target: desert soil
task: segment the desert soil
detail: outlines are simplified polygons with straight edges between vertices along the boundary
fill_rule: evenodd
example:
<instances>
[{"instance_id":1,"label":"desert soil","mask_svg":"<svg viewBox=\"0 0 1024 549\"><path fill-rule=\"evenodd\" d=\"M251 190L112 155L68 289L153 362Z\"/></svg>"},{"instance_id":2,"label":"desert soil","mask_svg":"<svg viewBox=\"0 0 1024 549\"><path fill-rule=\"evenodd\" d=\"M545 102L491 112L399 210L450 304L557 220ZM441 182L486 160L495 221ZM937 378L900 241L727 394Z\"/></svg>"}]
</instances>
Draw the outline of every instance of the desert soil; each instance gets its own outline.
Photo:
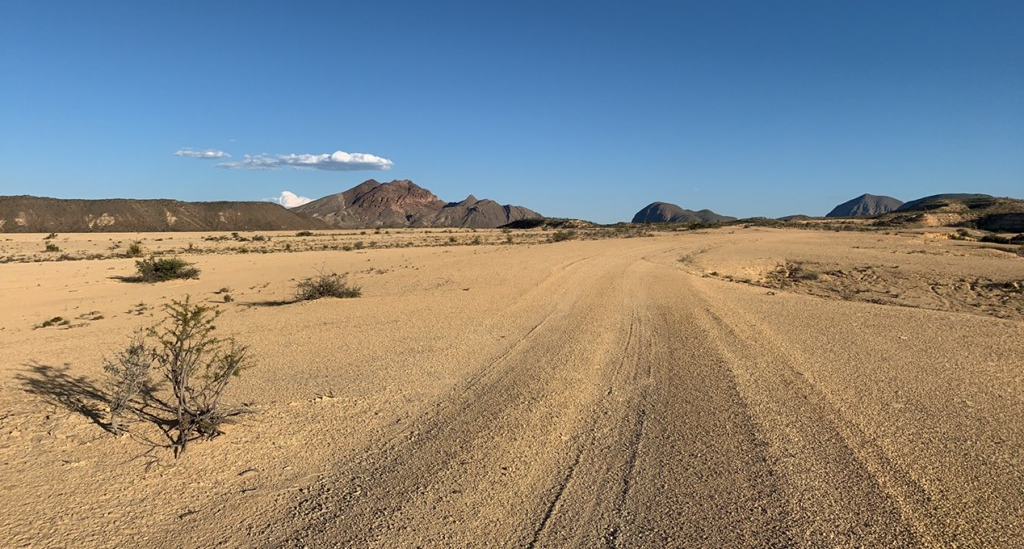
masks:
<instances>
[{"instance_id":1,"label":"desert soil","mask_svg":"<svg viewBox=\"0 0 1024 549\"><path fill-rule=\"evenodd\" d=\"M292 253L185 253L202 271L199 279L142 285L121 280L134 272L132 259L0 263L0 547L1020 547L1024 534L1024 259L1010 251L918 233L887 234L736 228L622 239L503 245L500 231L481 231L485 244L445 246L448 234L403 232L400 236L433 246L320 251L295 239ZM230 386L228 400L252 408L217 439L195 443L177 460L154 423L137 418L126 437L107 433L103 360L125 346L134 331L162 320L162 305L185 296L221 308L218 331L249 344L254 365ZM281 305L299 280L322 271L347 272L364 296ZM85 254L140 235L59 235L60 249ZM2 241L8 253L39 254L45 235L13 235ZM210 242L201 235L142 235L147 249ZM39 327L58 315L68 323Z\"/></svg>"}]
</instances>

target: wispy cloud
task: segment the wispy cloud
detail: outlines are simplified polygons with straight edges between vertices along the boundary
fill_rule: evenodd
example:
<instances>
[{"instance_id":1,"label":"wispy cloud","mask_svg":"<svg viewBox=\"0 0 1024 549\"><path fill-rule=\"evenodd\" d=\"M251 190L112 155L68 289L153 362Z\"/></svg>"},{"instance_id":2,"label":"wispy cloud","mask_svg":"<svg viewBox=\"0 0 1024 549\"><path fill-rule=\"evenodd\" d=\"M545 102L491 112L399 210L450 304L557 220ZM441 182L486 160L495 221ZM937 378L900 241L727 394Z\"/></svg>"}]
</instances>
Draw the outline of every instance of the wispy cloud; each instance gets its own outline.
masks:
<instances>
[{"instance_id":1,"label":"wispy cloud","mask_svg":"<svg viewBox=\"0 0 1024 549\"><path fill-rule=\"evenodd\" d=\"M173 153L177 156L184 157L206 159L218 159L231 157L231 155L224 151L212 149L200 150L196 150L189 148L184 148Z\"/></svg>"},{"instance_id":2,"label":"wispy cloud","mask_svg":"<svg viewBox=\"0 0 1024 549\"><path fill-rule=\"evenodd\" d=\"M305 197L299 196L292 192L284 189L279 197L266 200L277 203L286 208L293 208L311 202L312 199Z\"/></svg>"},{"instance_id":3,"label":"wispy cloud","mask_svg":"<svg viewBox=\"0 0 1024 549\"><path fill-rule=\"evenodd\" d=\"M225 162L216 165L217 167L229 169L273 170L279 168L279 162L274 158L265 154L255 155L244 154L242 161Z\"/></svg>"},{"instance_id":4,"label":"wispy cloud","mask_svg":"<svg viewBox=\"0 0 1024 549\"><path fill-rule=\"evenodd\" d=\"M366 153L349 153L342 151L326 154L292 154L271 156L266 154L252 155L246 154L241 161L221 163L216 166L227 169L255 169L260 170L275 169L286 166L298 169L313 169L333 171L388 170L394 163L389 159Z\"/></svg>"}]
</instances>

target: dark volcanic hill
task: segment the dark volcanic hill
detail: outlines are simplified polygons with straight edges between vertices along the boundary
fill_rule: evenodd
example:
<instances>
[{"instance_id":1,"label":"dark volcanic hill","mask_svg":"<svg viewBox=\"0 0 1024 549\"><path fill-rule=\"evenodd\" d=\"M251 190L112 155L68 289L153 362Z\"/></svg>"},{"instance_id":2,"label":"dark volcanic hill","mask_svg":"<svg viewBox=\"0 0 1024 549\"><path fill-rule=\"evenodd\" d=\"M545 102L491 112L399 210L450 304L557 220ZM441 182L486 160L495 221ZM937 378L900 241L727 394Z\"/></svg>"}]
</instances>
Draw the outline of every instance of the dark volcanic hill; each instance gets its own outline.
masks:
<instances>
[{"instance_id":1,"label":"dark volcanic hill","mask_svg":"<svg viewBox=\"0 0 1024 549\"><path fill-rule=\"evenodd\" d=\"M266 202L187 202L165 199L146 200L128 199L105 199L95 200L61 199L27 196L0 196L0 232L148 232L171 231L206 231L297 230L322 228L323 224L315 220L300 216L277 204Z\"/></svg>"},{"instance_id":2,"label":"dark volcanic hill","mask_svg":"<svg viewBox=\"0 0 1024 549\"><path fill-rule=\"evenodd\" d=\"M843 203L837 206L825 216L828 217L870 217L890 212L895 210L901 206L903 202L897 199L886 196L878 196L869 194L865 194Z\"/></svg>"},{"instance_id":3,"label":"dark volcanic hill","mask_svg":"<svg viewBox=\"0 0 1024 549\"><path fill-rule=\"evenodd\" d=\"M400 180L385 184L370 179L344 192L326 196L301 206L295 207L292 211L318 219L332 227L347 228L428 226L445 203L432 193L407 180Z\"/></svg>"},{"instance_id":4,"label":"dark volcanic hill","mask_svg":"<svg viewBox=\"0 0 1024 549\"><path fill-rule=\"evenodd\" d=\"M694 223L698 222L711 223L719 223L737 220L735 217L723 216L707 209L696 211L684 209L674 204L659 202L653 202L636 213L632 220L633 223L663 223L667 222Z\"/></svg>"},{"instance_id":5,"label":"dark volcanic hill","mask_svg":"<svg viewBox=\"0 0 1024 549\"><path fill-rule=\"evenodd\" d=\"M531 210L517 206L501 205L491 200L478 200L472 195L462 202L445 203L432 193L408 180L399 180L386 183L380 183L371 179L349 190L322 198L293 209L297 213L315 218L333 227L344 228L390 227L456 227L493 228L521 219L543 217Z\"/></svg>"},{"instance_id":6,"label":"dark volcanic hill","mask_svg":"<svg viewBox=\"0 0 1024 549\"><path fill-rule=\"evenodd\" d=\"M446 204L437 214L434 218L433 226L455 226L471 228L493 228L502 226L515 221L526 219L542 219L540 215L533 211L521 206L501 205L490 199L478 200L471 195L461 202Z\"/></svg>"}]
</instances>

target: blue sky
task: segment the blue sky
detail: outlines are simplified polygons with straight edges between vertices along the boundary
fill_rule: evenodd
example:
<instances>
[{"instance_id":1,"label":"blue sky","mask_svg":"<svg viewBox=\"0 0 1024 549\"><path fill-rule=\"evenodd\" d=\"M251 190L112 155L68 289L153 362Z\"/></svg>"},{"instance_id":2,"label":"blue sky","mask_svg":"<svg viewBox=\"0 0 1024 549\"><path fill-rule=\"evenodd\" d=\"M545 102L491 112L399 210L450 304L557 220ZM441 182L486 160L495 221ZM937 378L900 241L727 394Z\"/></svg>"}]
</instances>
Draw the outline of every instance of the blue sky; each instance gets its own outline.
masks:
<instances>
[{"instance_id":1,"label":"blue sky","mask_svg":"<svg viewBox=\"0 0 1024 549\"><path fill-rule=\"evenodd\" d=\"M0 5L0 193L74 198L130 197L193 200L245 200L278 197L284 189L311 199L344 190L367 179L410 179L450 201L472 194L532 208L546 215L610 222L625 220L654 200L739 216L823 215L835 205L867 191L908 200L937 192L978 192L1024 198L1024 1L872 1L444 2L63 2L3 0ZM199 158L201 151L220 151L231 157Z\"/></svg>"}]
</instances>

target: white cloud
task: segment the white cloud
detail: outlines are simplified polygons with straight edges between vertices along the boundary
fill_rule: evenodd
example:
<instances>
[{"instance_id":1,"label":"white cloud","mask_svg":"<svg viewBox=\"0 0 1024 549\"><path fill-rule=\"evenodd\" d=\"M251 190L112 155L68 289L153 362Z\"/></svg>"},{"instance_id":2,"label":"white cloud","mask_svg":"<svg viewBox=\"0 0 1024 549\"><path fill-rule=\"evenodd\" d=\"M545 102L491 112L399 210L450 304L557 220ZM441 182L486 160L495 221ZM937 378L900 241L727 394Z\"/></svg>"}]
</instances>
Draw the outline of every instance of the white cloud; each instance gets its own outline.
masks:
<instances>
[{"instance_id":1,"label":"white cloud","mask_svg":"<svg viewBox=\"0 0 1024 549\"><path fill-rule=\"evenodd\" d=\"M305 197L299 196L292 192L285 189L278 198L272 198L267 200L275 202L286 208L293 208L311 202L312 199Z\"/></svg>"},{"instance_id":2,"label":"white cloud","mask_svg":"<svg viewBox=\"0 0 1024 549\"><path fill-rule=\"evenodd\" d=\"M174 152L175 156L205 159L217 159L230 157L231 155L226 152L212 149L200 150L194 150L190 148L184 148Z\"/></svg>"},{"instance_id":3,"label":"white cloud","mask_svg":"<svg viewBox=\"0 0 1024 549\"><path fill-rule=\"evenodd\" d=\"M274 158L266 154L252 155L246 154L240 162L236 161L217 164L217 167L228 169L241 169L264 170L269 170L278 169L279 165L278 161Z\"/></svg>"},{"instance_id":4,"label":"white cloud","mask_svg":"<svg viewBox=\"0 0 1024 549\"><path fill-rule=\"evenodd\" d=\"M224 162L216 166L227 169L247 169L268 170L286 166L298 169L314 169L334 171L379 170L389 170L393 164L391 160L371 154L361 153L349 153L342 151L326 154L299 154L277 155L273 156L265 154L255 155L247 155L239 162Z\"/></svg>"},{"instance_id":5,"label":"white cloud","mask_svg":"<svg viewBox=\"0 0 1024 549\"><path fill-rule=\"evenodd\" d=\"M342 151L336 151L329 154L298 154L280 155L276 158L282 164L297 167L304 167L325 170L347 171L362 170L389 170L393 163L391 160L370 154L362 153L349 153Z\"/></svg>"}]
</instances>

